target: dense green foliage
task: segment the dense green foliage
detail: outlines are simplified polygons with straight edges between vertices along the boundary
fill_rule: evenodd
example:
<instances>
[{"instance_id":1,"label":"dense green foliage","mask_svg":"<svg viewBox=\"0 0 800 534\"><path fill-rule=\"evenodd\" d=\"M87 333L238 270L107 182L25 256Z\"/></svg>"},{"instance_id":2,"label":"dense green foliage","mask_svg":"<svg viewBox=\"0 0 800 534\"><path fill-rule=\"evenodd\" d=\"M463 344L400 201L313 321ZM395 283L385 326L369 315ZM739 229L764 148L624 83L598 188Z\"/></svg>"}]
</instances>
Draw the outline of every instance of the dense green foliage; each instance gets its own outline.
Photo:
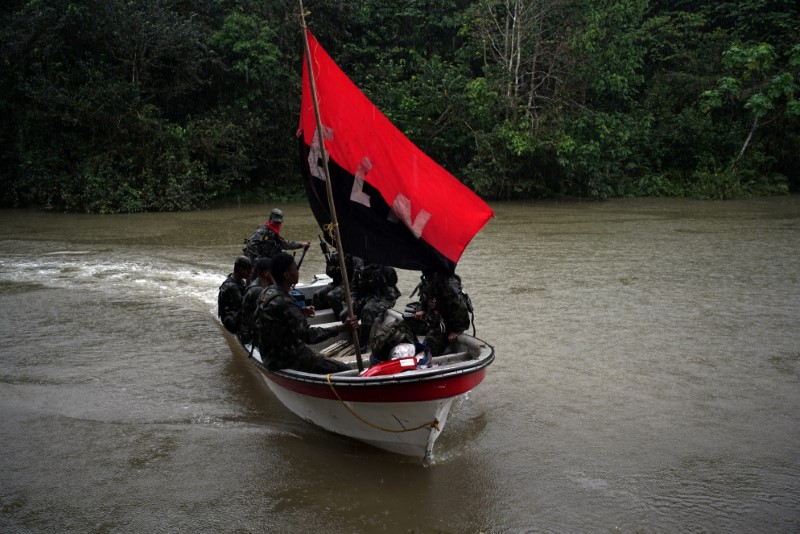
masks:
<instances>
[{"instance_id":1,"label":"dense green foliage","mask_svg":"<svg viewBox=\"0 0 800 534\"><path fill-rule=\"evenodd\" d=\"M311 29L346 73L420 147L484 197L493 199L553 197L680 196L717 199L800 190L800 14L794 0L757 0L706 2L638 0L307 0ZM302 48L297 4L293 1L211 0L6 0L1 8L0 134L0 205L77 211L124 212L195 209L225 198L286 198L300 193L296 139Z\"/></svg>"}]
</instances>

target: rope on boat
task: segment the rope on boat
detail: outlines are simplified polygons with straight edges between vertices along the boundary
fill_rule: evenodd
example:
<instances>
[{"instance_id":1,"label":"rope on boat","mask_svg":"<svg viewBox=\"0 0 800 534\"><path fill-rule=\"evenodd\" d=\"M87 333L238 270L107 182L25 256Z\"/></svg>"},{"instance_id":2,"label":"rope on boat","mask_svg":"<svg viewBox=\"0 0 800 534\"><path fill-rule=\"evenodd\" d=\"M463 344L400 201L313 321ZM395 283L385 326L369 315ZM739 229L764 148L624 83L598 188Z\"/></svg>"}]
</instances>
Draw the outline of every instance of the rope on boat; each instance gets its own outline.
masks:
<instances>
[{"instance_id":1,"label":"rope on boat","mask_svg":"<svg viewBox=\"0 0 800 534\"><path fill-rule=\"evenodd\" d=\"M331 240L332 244L336 245L336 232L334 232L334 228L338 230L338 224L328 223L323 226L323 230L327 233Z\"/></svg>"},{"instance_id":2,"label":"rope on boat","mask_svg":"<svg viewBox=\"0 0 800 534\"><path fill-rule=\"evenodd\" d=\"M382 431L394 433L399 433L415 431L426 427L440 431L439 422L436 418L430 422L422 424L413 428L403 429L389 429L373 423L365 419L355 412L348 404L343 401L334 387L331 381L331 374L327 374L326 377L327 382L332 391L341 404L356 418L369 426Z\"/></svg>"}]
</instances>

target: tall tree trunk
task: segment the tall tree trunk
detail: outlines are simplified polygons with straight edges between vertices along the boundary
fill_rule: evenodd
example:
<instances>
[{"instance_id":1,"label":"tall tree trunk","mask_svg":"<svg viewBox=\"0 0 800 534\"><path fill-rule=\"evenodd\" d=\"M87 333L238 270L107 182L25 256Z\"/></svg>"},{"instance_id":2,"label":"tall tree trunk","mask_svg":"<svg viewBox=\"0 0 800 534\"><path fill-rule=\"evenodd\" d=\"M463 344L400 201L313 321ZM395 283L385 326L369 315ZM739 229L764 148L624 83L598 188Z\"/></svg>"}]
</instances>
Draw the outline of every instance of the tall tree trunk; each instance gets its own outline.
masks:
<instances>
[{"instance_id":1,"label":"tall tree trunk","mask_svg":"<svg viewBox=\"0 0 800 534\"><path fill-rule=\"evenodd\" d=\"M756 130L758 126L758 117L755 117L752 125L748 135L744 142L744 143L733 165L734 169L743 155Z\"/></svg>"}]
</instances>

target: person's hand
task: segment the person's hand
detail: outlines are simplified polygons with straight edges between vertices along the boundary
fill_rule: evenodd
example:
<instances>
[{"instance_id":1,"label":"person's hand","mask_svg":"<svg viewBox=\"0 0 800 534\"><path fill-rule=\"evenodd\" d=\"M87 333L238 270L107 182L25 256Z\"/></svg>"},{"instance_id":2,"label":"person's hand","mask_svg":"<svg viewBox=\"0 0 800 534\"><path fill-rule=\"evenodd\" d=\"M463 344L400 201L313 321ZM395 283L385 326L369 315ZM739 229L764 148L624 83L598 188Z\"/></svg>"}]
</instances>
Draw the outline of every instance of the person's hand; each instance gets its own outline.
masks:
<instances>
[{"instance_id":1,"label":"person's hand","mask_svg":"<svg viewBox=\"0 0 800 534\"><path fill-rule=\"evenodd\" d=\"M455 332L450 332L448 335L448 342L450 343L454 343L457 339L460 334L461 333Z\"/></svg>"},{"instance_id":2,"label":"person's hand","mask_svg":"<svg viewBox=\"0 0 800 534\"><path fill-rule=\"evenodd\" d=\"M339 326L340 332L354 331L358 328L359 324L358 320L354 315L344 320L342 324Z\"/></svg>"},{"instance_id":3,"label":"person's hand","mask_svg":"<svg viewBox=\"0 0 800 534\"><path fill-rule=\"evenodd\" d=\"M304 250L308 250L310 246L310 242L307 242L303 244L303 248Z\"/></svg>"},{"instance_id":4,"label":"person's hand","mask_svg":"<svg viewBox=\"0 0 800 534\"><path fill-rule=\"evenodd\" d=\"M315 316L315 307L313 306L306 306L301 309L302 314L306 317L310 318Z\"/></svg>"},{"instance_id":5,"label":"person's hand","mask_svg":"<svg viewBox=\"0 0 800 534\"><path fill-rule=\"evenodd\" d=\"M425 316L425 312L424 310L420 310L415 313L415 318L418 320L423 320Z\"/></svg>"}]
</instances>

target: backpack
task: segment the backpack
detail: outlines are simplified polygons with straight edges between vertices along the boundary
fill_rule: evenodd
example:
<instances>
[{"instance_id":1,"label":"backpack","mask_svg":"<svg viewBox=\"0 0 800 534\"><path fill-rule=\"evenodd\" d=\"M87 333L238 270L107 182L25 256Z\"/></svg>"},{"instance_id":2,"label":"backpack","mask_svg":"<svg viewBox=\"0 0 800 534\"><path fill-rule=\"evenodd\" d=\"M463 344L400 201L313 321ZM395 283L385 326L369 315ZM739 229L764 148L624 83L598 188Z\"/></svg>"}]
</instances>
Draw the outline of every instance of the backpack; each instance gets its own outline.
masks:
<instances>
[{"instance_id":1,"label":"backpack","mask_svg":"<svg viewBox=\"0 0 800 534\"><path fill-rule=\"evenodd\" d=\"M260 226L253 234L250 238L245 240L242 250L244 255L248 257L254 262L260 257L267 257L271 258L284 250L284 240L265 226Z\"/></svg>"},{"instance_id":2,"label":"backpack","mask_svg":"<svg viewBox=\"0 0 800 534\"><path fill-rule=\"evenodd\" d=\"M361 292L361 296L372 295L382 295L394 293L393 287L398 283L398 276L396 270L392 267L373 263L366 265L357 272L354 278L353 285L357 292Z\"/></svg>"},{"instance_id":3,"label":"backpack","mask_svg":"<svg viewBox=\"0 0 800 534\"><path fill-rule=\"evenodd\" d=\"M403 321L392 321L379 329L372 338L370 343L372 351L373 357L380 361L386 361L389 359L391 350L397 345L403 343L413 343L417 340L411 328Z\"/></svg>"},{"instance_id":4,"label":"backpack","mask_svg":"<svg viewBox=\"0 0 800 534\"><path fill-rule=\"evenodd\" d=\"M254 318L252 331L253 335L253 346L257 346L261 351L262 343L272 342L273 344L277 341L274 339L270 340L262 339L262 333L267 324L272 322L272 318L270 318L267 312L270 303L277 298L286 295L281 291L269 291L273 288L265 288L259 296L256 310L254 314ZM282 329L276 329L279 331L272 334L282 332ZM274 336L277 338L282 338L282 336Z\"/></svg>"}]
</instances>

